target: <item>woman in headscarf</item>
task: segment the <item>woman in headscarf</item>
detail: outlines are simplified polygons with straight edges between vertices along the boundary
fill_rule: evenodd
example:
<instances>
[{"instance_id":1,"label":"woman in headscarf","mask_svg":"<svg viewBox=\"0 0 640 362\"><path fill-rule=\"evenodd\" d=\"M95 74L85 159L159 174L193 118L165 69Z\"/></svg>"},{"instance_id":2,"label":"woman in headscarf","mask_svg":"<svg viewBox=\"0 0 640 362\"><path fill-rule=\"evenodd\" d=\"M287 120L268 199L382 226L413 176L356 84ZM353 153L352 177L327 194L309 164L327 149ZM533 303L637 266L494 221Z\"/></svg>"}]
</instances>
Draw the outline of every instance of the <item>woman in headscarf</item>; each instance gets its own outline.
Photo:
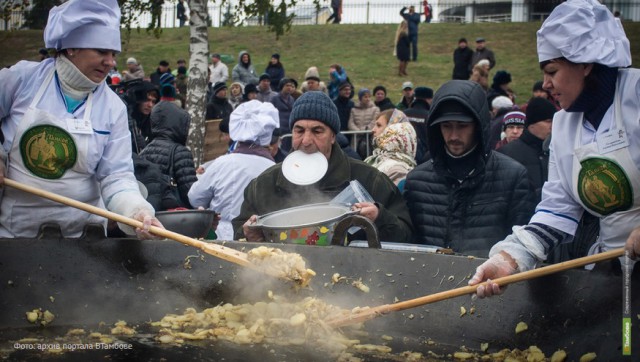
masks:
<instances>
[{"instance_id":1,"label":"woman in headscarf","mask_svg":"<svg viewBox=\"0 0 640 362\"><path fill-rule=\"evenodd\" d=\"M373 130L373 139L374 147L373 154L364 160L371 165L387 175L397 186L416 165L415 157L417 145L417 137L414 128L402 111L396 110L388 110L381 113L375 123Z\"/></svg>"},{"instance_id":2,"label":"woman in headscarf","mask_svg":"<svg viewBox=\"0 0 640 362\"><path fill-rule=\"evenodd\" d=\"M540 65L544 75L543 88L549 91L563 109L554 115L549 166L549 178L542 188L542 199L528 225L514 229L514 233L495 245L490 252L490 259L479 267L470 282L473 286L483 281L535 268L542 262L553 247L570 239L575 233L582 214L587 211L600 219L600 238L588 253L593 254L624 247L628 256L634 260L640 253L640 136L640 70L628 68L631 64L630 43L619 20L603 5L596 0L569 0L556 7L537 33L537 46ZM496 283L477 287L478 296L487 296L503 292Z\"/></svg>"},{"instance_id":3,"label":"woman in headscarf","mask_svg":"<svg viewBox=\"0 0 640 362\"><path fill-rule=\"evenodd\" d=\"M0 116L4 141L0 150L0 182L6 176L16 181L99 207L136 219L144 223L144 228L135 230L140 238L149 238L148 225L162 226L154 216L154 209L141 195L133 171L131 144L126 107L120 98L107 86L105 79L115 64L115 55L121 51L120 26L120 10L115 0L72 0L51 9L44 33L45 47L57 49L57 56L38 63L22 61L11 67L0 71ZM59 224L65 237L79 237L88 223L107 224L104 218L10 188L5 188L0 207L0 237L32 238L37 235L40 224L50 222ZM120 226L127 234L135 234L132 227Z\"/></svg>"}]
</instances>

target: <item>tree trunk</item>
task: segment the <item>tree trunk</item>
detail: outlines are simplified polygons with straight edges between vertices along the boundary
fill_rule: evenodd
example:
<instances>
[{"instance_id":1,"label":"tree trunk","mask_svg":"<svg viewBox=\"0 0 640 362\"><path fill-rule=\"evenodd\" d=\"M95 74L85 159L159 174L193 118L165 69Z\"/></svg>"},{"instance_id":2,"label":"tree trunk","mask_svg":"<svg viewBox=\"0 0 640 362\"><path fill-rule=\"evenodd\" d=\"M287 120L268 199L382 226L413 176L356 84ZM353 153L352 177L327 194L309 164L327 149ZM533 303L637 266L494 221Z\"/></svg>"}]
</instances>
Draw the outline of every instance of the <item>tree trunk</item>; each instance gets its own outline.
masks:
<instances>
[{"instance_id":1,"label":"tree trunk","mask_svg":"<svg viewBox=\"0 0 640 362\"><path fill-rule=\"evenodd\" d=\"M189 0L188 4L190 11L189 21L190 23L190 46L189 75L187 89L187 110L191 117L191 121L188 138L187 145L192 151L194 158L194 162L197 167L203 163L204 151L205 124L206 99L208 76L208 58L209 50L207 20L208 16L207 9L207 0Z\"/></svg>"}]
</instances>

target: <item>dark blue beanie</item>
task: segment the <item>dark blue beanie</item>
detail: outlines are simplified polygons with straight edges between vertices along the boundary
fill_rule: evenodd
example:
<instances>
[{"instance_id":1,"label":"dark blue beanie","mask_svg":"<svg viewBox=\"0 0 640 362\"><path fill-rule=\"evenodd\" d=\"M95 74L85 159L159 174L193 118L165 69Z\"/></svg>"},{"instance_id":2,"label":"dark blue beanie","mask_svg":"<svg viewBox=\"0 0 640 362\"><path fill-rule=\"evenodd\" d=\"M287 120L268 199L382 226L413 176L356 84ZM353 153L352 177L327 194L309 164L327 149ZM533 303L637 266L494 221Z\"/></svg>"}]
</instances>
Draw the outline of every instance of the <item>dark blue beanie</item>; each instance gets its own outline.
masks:
<instances>
[{"instance_id":1,"label":"dark blue beanie","mask_svg":"<svg viewBox=\"0 0 640 362\"><path fill-rule=\"evenodd\" d=\"M175 98L176 96L176 90L174 86L170 84L164 84L161 89L161 97Z\"/></svg>"},{"instance_id":2,"label":"dark blue beanie","mask_svg":"<svg viewBox=\"0 0 640 362\"><path fill-rule=\"evenodd\" d=\"M314 120L319 121L325 124L333 130L336 135L340 132L340 121L337 109L335 105L326 93L319 91L308 91L298 98L294 103L289 122L290 129L293 130L293 126L297 120Z\"/></svg>"}]
</instances>

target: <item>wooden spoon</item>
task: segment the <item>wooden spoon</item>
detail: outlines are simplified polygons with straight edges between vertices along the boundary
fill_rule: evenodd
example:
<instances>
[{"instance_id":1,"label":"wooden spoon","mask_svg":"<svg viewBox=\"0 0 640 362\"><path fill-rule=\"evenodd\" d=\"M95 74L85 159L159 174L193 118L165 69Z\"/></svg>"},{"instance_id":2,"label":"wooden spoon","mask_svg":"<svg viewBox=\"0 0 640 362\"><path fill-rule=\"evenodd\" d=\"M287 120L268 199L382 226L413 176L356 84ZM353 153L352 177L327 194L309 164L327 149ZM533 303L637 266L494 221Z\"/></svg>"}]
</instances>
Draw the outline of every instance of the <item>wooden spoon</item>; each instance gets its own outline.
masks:
<instances>
[{"instance_id":1,"label":"wooden spoon","mask_svg":"<svg viewBox=\"0 0 640 362\"><path fill-rule=\"evenodd\" d=\"M339 327L364 322L393 311L398 311L416 307L476 292L478 286L488 284L486 282L476 285L462 287L392 304L388 304L368 309L362 310L347 316L332 319L325 322L333 327ZM522 281L533 279L566 270L622 256L624 255L624 248L620 248L597 254L583 257L515 274L495 279L492 282L502 286Z\"/></svg>"},{"instance_id":2,"label":"wooden spoon","mask_svg":"<svg viewBox=\"0 0 640 362\"><path fill-rule=\"evenodd\" d=\"M208 254L242 266L265 272L277 277L284 278L280 275L276 272L269 272L256 266L248 260L247 254L236 250L215 244L201 241L187 236L154 226L150 226L149 231L153 234L185 244L199 249ZM100 216L137 228L143 228L143 223L137 220L106 210L63 196L30 186L21 183L4 177L4 184L13 188L32 194L94 214Z\"/></svg>"}]
</instances>

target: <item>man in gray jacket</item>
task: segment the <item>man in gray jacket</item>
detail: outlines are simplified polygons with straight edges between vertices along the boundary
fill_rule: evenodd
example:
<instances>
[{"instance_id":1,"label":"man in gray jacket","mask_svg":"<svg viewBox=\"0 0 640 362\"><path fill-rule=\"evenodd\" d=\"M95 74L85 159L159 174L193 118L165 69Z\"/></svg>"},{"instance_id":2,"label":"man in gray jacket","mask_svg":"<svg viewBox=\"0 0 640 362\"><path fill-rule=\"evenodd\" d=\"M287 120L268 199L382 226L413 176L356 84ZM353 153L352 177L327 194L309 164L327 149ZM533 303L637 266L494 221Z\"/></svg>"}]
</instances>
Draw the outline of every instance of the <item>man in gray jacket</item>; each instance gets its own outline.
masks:
<instances>
[{"instance_id":1,"label":"man in gray jacket","mask_svg":"<svg viewBox=\"0 0 640 362\"><path fill-rule=\"evenodd\" d=\"M531 188L525 168L513 159L493 151L487 144L490 116L484 92L480 85L471 81L453 80L446 83L436 92L427 122L428 128L427 137L431 160L418 166L408 174L405 186L405 196L415 230L414 240L419 243L453 249L454 252L486 258L491 247L495 242L510 234L512 226L526 224L534 212L535 194Z\"/></svg>"}]
</instances>

